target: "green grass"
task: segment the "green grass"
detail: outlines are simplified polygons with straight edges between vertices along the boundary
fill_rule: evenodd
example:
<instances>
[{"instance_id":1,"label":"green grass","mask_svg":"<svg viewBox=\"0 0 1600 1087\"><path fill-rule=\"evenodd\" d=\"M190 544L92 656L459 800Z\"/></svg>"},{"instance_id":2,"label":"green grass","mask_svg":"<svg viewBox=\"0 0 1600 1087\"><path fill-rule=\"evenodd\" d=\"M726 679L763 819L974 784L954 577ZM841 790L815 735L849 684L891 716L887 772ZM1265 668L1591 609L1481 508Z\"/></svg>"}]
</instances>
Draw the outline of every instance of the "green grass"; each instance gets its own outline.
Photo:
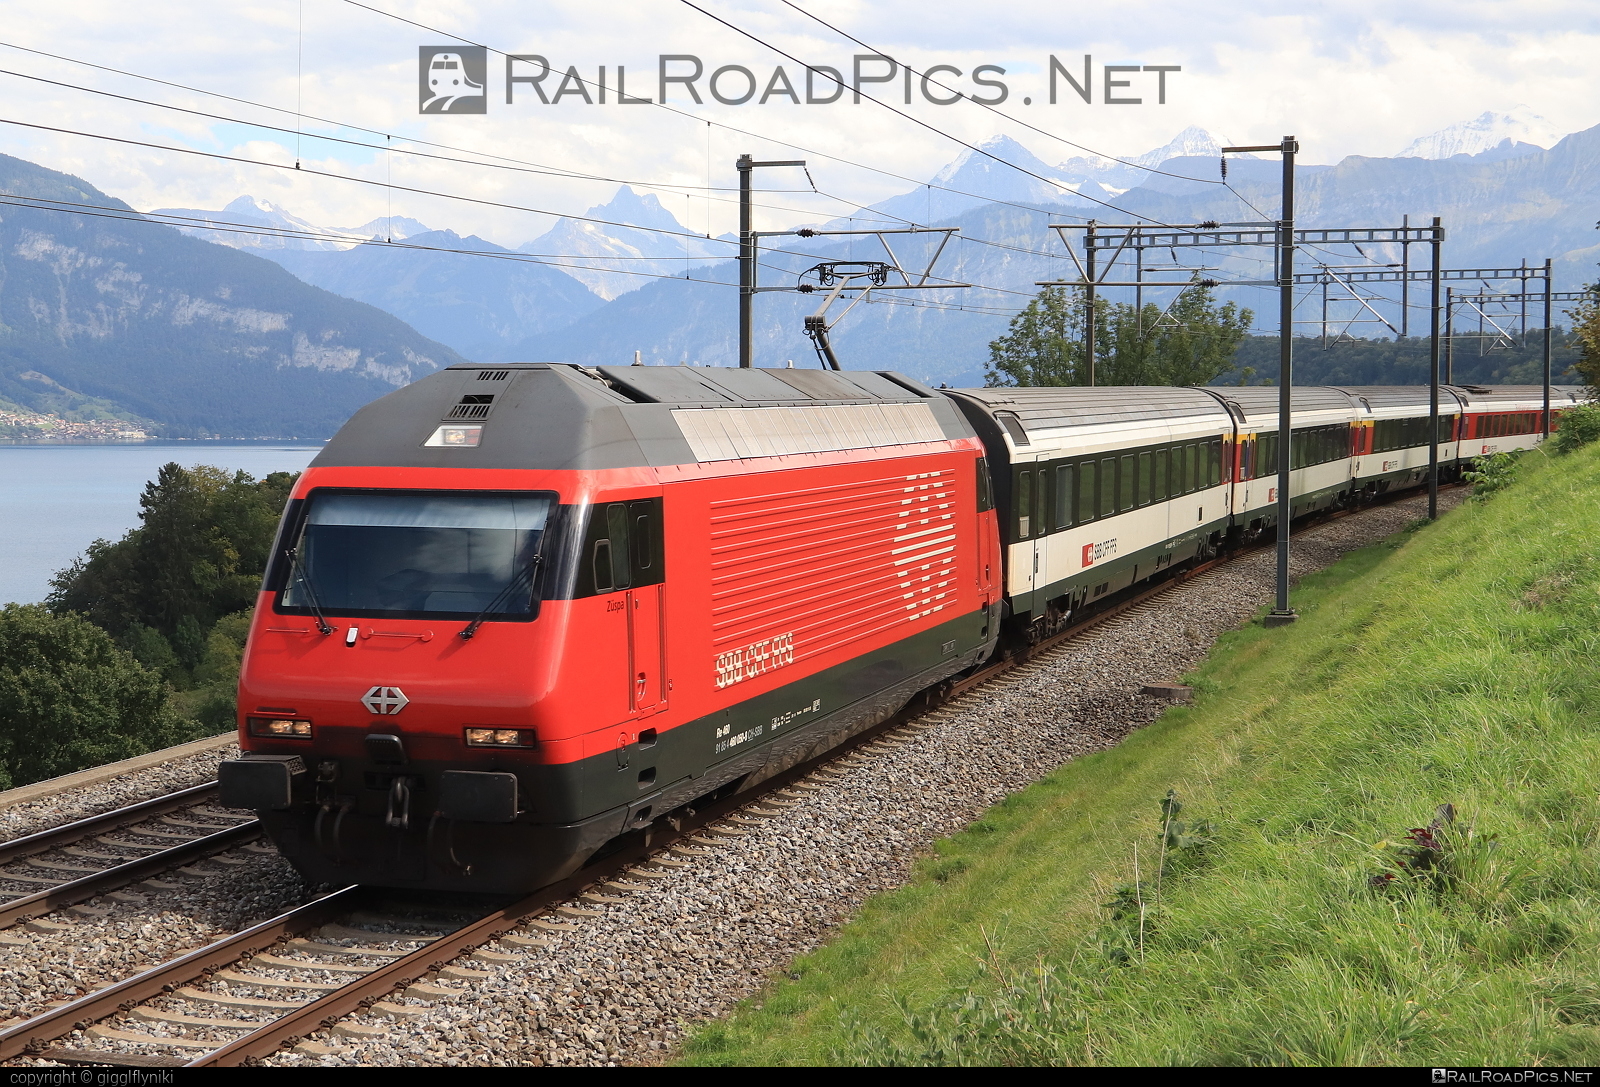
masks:
<instances>
[{"instance_id":1,"label":"green grass","mask_svg":"<svg viewBox=\"0 0 1600 1087\"><path fill-rule=\"evenodd\" d=\"M801 959L729 1019L700 1027L681 1056L689 1064L1316 1064L1496 1065L1600 1063L1600 692L1600 447L1553 459L1526 457L1514 486L1309 577L1295 596L1301 622L1272 632L1254 624L1226 636L1192 679L1200 694L1114 749L1067 764L937 847L908 886L873 898L831 944ZM1440 865L1421 873L1395 867L1409 829L1427 825L1444 802L1458 811ZM1175 789L1195 843L1169 850L1158 898L1162 796ZM1145 916L1107 906L1132 899L1136 848Z\"/></svg>"}]
</instances>

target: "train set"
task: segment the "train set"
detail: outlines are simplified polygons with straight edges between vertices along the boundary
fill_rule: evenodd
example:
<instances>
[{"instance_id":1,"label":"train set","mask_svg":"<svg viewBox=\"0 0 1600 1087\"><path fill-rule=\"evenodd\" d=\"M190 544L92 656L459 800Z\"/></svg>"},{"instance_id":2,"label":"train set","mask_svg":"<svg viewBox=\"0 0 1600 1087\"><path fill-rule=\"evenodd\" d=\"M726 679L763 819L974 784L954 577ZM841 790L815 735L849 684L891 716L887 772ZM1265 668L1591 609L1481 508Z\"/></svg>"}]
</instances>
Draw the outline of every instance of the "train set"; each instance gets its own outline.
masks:
<instances>
[{"instance_id":1,"label":"train set","mask_svg":"<svg viewBox=\"0 0 1600 1087\"><path fill-rule=\"evenodd\" d=\"M892 372L467 364L440 371L361 409L301 475L283 517L246 648L238 693L242 755L218 771L223 804L256 810L282 853L312 881L514 893L547 885L693 804L738 793L889 718L918 693L1054 632L1119 591L1272 530L1277 506L1277 388L1018 388L936 390ZM1430 431L1427 389L1302 387L1294 390L1291 505L1296 516L1414 486L1428 474ZM1543 427L1541 388L1449 386L1442 391L1437 453L1443 474L1455 475L1476 456L1537 444ZM1551 415L1578 401L1578 389L1554 389Z\"/></svg>"}]
</instances>

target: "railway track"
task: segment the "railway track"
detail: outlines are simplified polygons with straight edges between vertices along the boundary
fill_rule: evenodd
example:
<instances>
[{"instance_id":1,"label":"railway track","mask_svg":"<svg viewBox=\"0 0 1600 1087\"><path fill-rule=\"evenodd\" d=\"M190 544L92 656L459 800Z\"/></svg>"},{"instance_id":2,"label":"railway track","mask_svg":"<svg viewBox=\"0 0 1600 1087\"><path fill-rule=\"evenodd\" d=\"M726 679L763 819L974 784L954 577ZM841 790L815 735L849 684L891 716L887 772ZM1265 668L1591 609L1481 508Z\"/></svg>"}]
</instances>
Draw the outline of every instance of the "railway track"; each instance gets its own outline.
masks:
<instances>
[{"instance_id":1,"label":"railway track","mask_svg":"<svg viewBox=\"0 0 1600 1087\"><path fill-rule=\"evenodd\" d=\"M547 928L589 915L584 904L621 901L684 862L671 855L703 855L721 839L749 833L740 823L752 824L819 786L796 782L828 764L860 756L863 747L887 742L881 733L772 778L754 791L723 800L674 820L651 837L587 867L577 875L510 902L477 903L460 896L405 896L389 890L347 887L87 995L0 1032L0 1061L29 1055L67 1064L212 1067L235 1066L269 1054L368 1006L403 1018L412 1008L383 1001L395 989L422 1001L449 993L438 983L485 977L473 964L501 965L517 954L481 950L490 941L521 950L542 946L542 940L513 933L528 922ZM51 1043L78 1030L109 1048L52 1047ZM129 1022L109 1027L101 1021L123 1014Z\"/></svg>"},{"instance_id":2,"label":"railway track","mask_svg":"<svg viewBox=\"0 0 1600 1087\"><path fill-rule=\"evenodd\" d=\"M257 838L262 832L258 821L235 812L206 806L217 790L215 783L206 783L0 844L0 930L198 861Z\"/></svg>"},{"instance_id":3,"label":"railway track","mask_svg":"<svg viewBox=\"0 0 1600 1087\"><path fill-rule=\"evenodd\" d=\"M867 757L938 723L938 711L970 689L1016 669L1122 613L1148 609L1157 596L1260 547L1203 564L1131 595L1030 648L954 683L841 748L770 779L753 790L659 824L649 836L560 883L513 901L487 902L437 896L407 899L394 892L348 887L1 1031L0 1061L29 1055L66 1064L231 1066L262 1058L367 1008L402 1021L432 1000L453 996L452 983L478 980L543 944L539 929L572 931L568 922L599 914L591 908L649 891L651 881L741 835ZM79 1030L93 1049L60 1041ZM374 1028L352 1024L335 1027L356 1037ZM1317 517L1318 525L1350 514Z\"/></svg>"}]
</instances>

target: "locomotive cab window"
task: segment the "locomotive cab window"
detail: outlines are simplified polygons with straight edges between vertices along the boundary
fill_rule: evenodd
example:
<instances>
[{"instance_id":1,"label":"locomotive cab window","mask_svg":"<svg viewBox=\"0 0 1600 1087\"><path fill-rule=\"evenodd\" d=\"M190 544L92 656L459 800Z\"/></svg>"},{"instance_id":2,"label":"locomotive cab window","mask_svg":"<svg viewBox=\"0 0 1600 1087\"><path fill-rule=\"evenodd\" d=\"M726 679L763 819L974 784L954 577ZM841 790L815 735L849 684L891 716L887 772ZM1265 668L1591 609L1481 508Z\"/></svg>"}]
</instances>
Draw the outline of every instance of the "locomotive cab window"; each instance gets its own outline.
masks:
<instances>
[{"instance_id":1,"label":"locomotive cab window","mask_svg":"<svg viewBox=\"0 0 1600 1087\"><path fill-rule=\"evenodd\" d=\"M661 498L596 504L590 510L578 595L600 594L659 583L664 580Z\"/></svg>"},{"instance_id":2,"label":"locomotive cab window","mask_svg":"<svg viewBox=\"0 0 1600 1087\"><path fill-rule=\"evenodd\" d=\"M357 617L468 618L527 619L534 615L537 562L554 496L533 494L364 492L342 493L321 491L312 493L277 602L280 610L300 614L322 613Z\"/></svg>"}]
</instances>

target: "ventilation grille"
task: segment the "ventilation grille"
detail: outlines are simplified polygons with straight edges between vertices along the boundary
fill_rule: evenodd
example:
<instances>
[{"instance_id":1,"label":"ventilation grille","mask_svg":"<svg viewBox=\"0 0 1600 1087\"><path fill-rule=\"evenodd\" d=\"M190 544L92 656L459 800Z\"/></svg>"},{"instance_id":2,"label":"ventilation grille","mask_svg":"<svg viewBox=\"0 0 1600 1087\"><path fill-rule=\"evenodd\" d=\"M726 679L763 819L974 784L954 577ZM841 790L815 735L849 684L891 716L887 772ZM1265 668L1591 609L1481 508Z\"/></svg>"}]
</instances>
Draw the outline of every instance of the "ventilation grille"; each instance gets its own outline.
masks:
<instances>
[{"instance_id":1,"label":"ventilation grille","mask_svg":"<svg viewBox=\"0 0 1600 1087\"><path fill-rule=\"evenodd\" d=\"M451 410L445 418L450 420L485 419L491 411L494 398L493 394L469 394L461 397L460 401Z\"/></svg>"},{"instance_id":2,"label":"ventilation grille","mask_svg":"<svg viewBox=\"0 0 1600 1087\"><path fill-rule=\"evenodd\" d=\"M510 370L496 370L492 371L480 371L476 380L483 381L502 381L508 379L510 375Z\"/></svg>"},{"instance_id":3,"label":"ventilation grille","mask_svg":"<svg viewBox=\"0 0 1600 1087\"><path fill-rule=\"evenodd\" d=\"M789 664L886 636L905 637L897 631L956 608L958 588L957 509L972 509L970 491L962 502L954 466L931 471L858 479L839 486L801 487L711 502L710 601L714 653L738 663L782 648ZM718 686L748 677L737 672ZM804 584L807 592L795 593L791 586Z\"/></svg>"}]
</instances>

